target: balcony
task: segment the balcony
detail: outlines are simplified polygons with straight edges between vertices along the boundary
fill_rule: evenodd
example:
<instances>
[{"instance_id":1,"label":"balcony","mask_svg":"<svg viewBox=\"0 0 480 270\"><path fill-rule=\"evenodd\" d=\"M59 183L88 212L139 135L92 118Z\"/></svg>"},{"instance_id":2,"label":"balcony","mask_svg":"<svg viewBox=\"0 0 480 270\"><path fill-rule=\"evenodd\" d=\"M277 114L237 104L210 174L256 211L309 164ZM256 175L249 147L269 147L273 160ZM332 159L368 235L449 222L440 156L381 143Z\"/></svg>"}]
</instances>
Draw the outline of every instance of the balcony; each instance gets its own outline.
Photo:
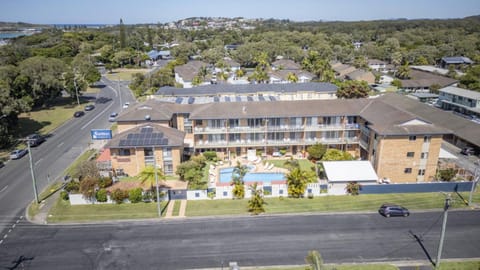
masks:
<instances>
[{"instance_id":1,"label":"balcony","mask_svg":"<svg viewBox=\"0 0 480 270\"><path fill-rule=\"evenodd\" d=\"M317 138L297 139L286 138L278 140L242 140L228 141L224 140L216 141L200 140L196 141L195 146L197 148L213 148L236 147L254 147L277 146L284 146L307 145L312 145L317 143L328 144L358 144L359 142L358 137L349 137L347 138Z\"/></svg>"},{"instance_id":2,"label":"balcony","mask_svg":"<svg viewBox=\"0 0 480 270\"><path fill-rule=\"evenodd\" d=\"M251 133L274 132L292 132L315 131L322 131L345 130L360 130L360 124L350 124L342 125L344 124L334 125L325 125L321 124L319 125L310 125L306 126L302 125L282 125L256 126L255 127L249 126L223 127L195 127L194 130L195 134L213 134L238 133Z\"/></svg>"}]
</instances>

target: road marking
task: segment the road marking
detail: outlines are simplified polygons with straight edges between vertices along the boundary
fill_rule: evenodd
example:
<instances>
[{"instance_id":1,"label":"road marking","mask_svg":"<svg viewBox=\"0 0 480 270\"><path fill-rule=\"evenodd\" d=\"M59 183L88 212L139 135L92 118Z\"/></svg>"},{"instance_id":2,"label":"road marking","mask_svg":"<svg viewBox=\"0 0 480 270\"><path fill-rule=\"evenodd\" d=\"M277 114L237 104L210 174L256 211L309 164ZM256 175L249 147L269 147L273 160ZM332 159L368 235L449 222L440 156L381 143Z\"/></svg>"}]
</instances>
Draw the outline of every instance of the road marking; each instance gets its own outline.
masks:
<instances>
[{"instance_id":1,"label":"road marking","mask_svg":"<svg viewBox=\"0 0 480 270\"><path fill-rule=\"evenodd\" d=\"M5 234L3 238L6 239L8 235L9 234Z\"/></svg>"},{"instance_id":2,"label":"road marking","mask_svg":"<svg viewBox=\"0 0 480 270\"><path fill-rule=\"evenodd\" d=\"M64 143L65 142L62 142L58 144L57 147L57 148L62 146Z\"/></svg>"},{"instance_id":3,"label":"road marking","mask_svg":"<svg viewBox=\"0 0 480 270\"><path fill-rule=\"evenodd\" d=\"M10 228L7 234L12 232L12 228L11 230Z\"/></svg>"},{"instance_id":4,"label":"road marking","mask_svg":"<svg viewBox=\"0 0 480 270\"><path fill-rule=\"evenodd\" d=\"M101 116L103 116L102 114L108 110L113 106L113 103L110 104L103 110L98 114L91 120L85 124L85 125L81 127L81 130L85 129L85 128L98 118Z\"/></svg>"},{"instance_id":5,"label":"road marking","mask_svg":"<svg viewBox=\"0 0 480 270\"><path fill-rule=\"evenodd\" d=\"M0 190L0 193L4 191L8 188L8 185L5 186L5 187Z\"/></svg>"},{"instance_id":6,"label":"road marking","mask_svg":"<svg viewBox=\"0 0 480 270\"><path fill-rule=\"evenodd\" d=\"M16 224L14 224L13 223L12 228L15 228L16 226Z\"/></svg>"},{"instance_id":7,"label":"road marking","mask_svg":"<svg viewBox=\"0 0 480 270\"><path fill-rule=\"evenodd\" d=\"M36 161L34 165L37 166L37 164L41 162L43 159L44 158L41 158L37 161Z\"/></svg>"},{"instance_id":8,"label":"road marking","mask_svg":"<svg viewBox=\"0 0 480 270\"><path fill-rule=\"evenodd\" d=\"M3 242L3 238L1 241L0 239L0 244L4 243Z\"/></svg>"}]
</instances>

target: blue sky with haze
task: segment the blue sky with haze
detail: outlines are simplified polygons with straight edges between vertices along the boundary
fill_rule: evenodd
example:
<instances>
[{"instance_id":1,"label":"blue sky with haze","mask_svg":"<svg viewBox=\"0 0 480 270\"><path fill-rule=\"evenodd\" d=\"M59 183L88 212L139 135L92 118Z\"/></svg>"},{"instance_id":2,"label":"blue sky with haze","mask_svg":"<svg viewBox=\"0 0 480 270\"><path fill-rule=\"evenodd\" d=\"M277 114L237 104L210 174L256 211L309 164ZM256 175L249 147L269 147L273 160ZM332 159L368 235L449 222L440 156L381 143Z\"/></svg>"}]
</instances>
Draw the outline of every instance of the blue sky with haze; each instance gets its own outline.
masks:
<instances>
[{"instance_id":1,"label":"blue sky with haze","mask_svg":"<svg viewBox=\"0 0 480 270\"><path fill-rule=\"evenodd\" d=\"M326 21L337 20L347 21L404 18L410 19L425 18L461 18L474 15L480 15L480 0L342 0L249 0L235 1L213 0L69 0L0 0L0 21L54 24L96 24L117 24L122 17L125 24L148 23L164 23L190 17L232 17L288 19L296 21L322 20Z\"/></svg>"}]
</instances>

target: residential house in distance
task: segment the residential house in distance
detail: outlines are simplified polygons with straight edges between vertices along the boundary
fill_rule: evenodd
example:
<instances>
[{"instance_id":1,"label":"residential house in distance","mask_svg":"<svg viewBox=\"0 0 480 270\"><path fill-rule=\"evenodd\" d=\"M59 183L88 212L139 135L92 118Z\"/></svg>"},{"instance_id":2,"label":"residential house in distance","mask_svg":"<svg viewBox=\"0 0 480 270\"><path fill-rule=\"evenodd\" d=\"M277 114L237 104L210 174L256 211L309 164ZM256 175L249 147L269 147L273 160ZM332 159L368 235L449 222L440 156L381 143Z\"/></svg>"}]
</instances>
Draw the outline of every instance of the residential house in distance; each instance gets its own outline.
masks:
<instances>
[{"instance_id":1,"label":"residential house in distance","mask_svg":"<svg viewBox=\"0 0 480 270\"><path fill-rule=\"evenodd\" d=\"M411 92L418 92L416 91L425 92L429 92L432 85L436 85L441 88L454 85L459 81L451 78L436 74L428 72L418 70L414 69L410 69L410 79L406 79L400 80L402 86L401 89Z\"/></svg>"},{"instance_id":2,"label":"residential house in distance","mask_svg":"<svg viewBox=\"0 0 480 270\"><path fill-rule=\"evenodd\" d=\"M452 86L450 86L440 89L439 90L439 98L438 103L440 103L441 108L447 110L452 110L471 117L480 119L480 92L468 90Z\"/></svg>"},{"instance_id":3,"label":"residential house in distance","mask_svg":"<svg viewBox=\"0 0 480 270\"><path fill-rule=\"evenodd\" d=\"M387 63L384 61L383 61L376 59L368 59L367 62L368 67L372 70L379 72L385 71L386 67L387 67Z\"/></svg>"},{"instance_id":4,"label":"residential house in distance","mask_svg":"<svg viewBox=\"0 0 480 270\"><path fill-rule=\"evenodd\" d=\"M447 68L452 65L457 69L460 67L473 64L473 62L470 58L461 56L457 56L455 57L443 57L440 62L440 66L443 68Z\"/></svg>"},{"instance_id":5,"label":"residential house in distance","mask_svg":"<svg viewBox=\"0 0 480 270\"><path fill-rule=\"evenodd\" d=\"M375 84L375 76L372 72L361 69L357 69L345 75L345 79L349 80L364 81L368 83L370 85Z\"/></svg>"},{"instance_id":6,"label":"residential house in distance","mask_svg":"<svg viewBox=\"0 0 480 270\"><path fill-rule=\"evenodd\" d=\"M300 65L292 60L288 59L280 59L273 62L271 66L272 66L272 71L268 73L270 78L268 82L273 84L278 83L292 83L289 76L294 74L297 79L296 83L303 83L310 82L314 78L314 74L307 71L302 70Z\"/></svg>"},{"instance_id":7,"label":"residential house in distance","mask_svg":"<svg viewBox=\"0 0 480 270\"><path fill-rule=\"evenodd\" d=\"M273 70L300 70L301 68L301 66L297 63L292 60L288 59L280 59L273 62L272 62L271 66Z\"/></svg>"},{"instance_id":8,"label":"residential house in distance","mask_svg":"<svg viewBox=\"0 0 480 270\"><path fill-rule=\"evenodd\" d=\"M201 68L206 68L207 64L201 61L189 61L189 62L183 65L175 67L175 81L180 84L182 84L184 88L189 88L193 87L192 83L195 76L199 74ZM211 82L205 82L202 84L208 84Z\"/></svg>"},{"instance_id":9,"label":"residential house in distance","mask_svg":"<svg viewBox=\"0 0 480 270\"><path fill-rule=\"evenodd\" d=\"M347 74L356 70L357 69L353 66L348 65L340 63L341 62L337 62L335 63L331 63L331 66L335 73L336 78L340 79L344 79Z\"/></svg>"}]
</instances>

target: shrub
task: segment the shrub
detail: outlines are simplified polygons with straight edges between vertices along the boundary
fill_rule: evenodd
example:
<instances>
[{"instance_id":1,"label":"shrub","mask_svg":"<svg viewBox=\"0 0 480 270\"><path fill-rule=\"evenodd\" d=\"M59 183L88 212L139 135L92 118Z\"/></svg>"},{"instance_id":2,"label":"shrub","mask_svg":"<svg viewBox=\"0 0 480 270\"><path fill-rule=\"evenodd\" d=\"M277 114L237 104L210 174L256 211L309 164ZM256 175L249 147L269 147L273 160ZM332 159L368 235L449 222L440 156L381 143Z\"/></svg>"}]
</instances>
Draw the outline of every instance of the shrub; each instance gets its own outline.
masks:
<instances>
[{"instance_id":1,"label":"shrub","mask_svg":"<svg viewBox=\"0 0 480 270\"><path fill-rule=\"evenodd\" d=\"M203 153L203 156L209 161L216 161L217 159L217 153L214 151L207 151Z\"/></svg>"},{"instance_id":2,"label":"shrub","mask_svg":"<svg viewBox=\"0 0 480 270\"><path fill-rule=\"evenodd\" d=\"M108 177L104 177L100 178L98 185L101 188L105 188L110 186L114 183L113 182L112 178Z\"/></svg>"},{"instance_id":3,"label":"shrub","mask_svg":"<svg viewBox=\"0 0 480 270\"><path fill-rule=\"evenodd\" d=\"M117 203L117 204L121 204L124 200L128 198L128 192L117 188L117 189L114 190L111 195L111 199Z\"/></svg>"},{"instance_id":4,"label":"shrub","mask_svg":"<svg viewBox=\"0 0 480 270\"><path fill-rule=\"evenodd\" d=\"M141 188L136 188L129 191L128 197L131 203L137 203L141 201L143 197L142 190Z\"/></svg>"},{"instance_id":5,"label":"shrub","mask_svg":"<svg viewBox=\"0 0 480 270\"><path fill-rule=\"evenodd\" d=\"M106 189L102 188L97 191L95 196L97 201L100 202L107 202L107 193Z\"/></svg>"},{"instance_id":6,"label":"shrub","mask_svg":"<svg viewBox=\"0 0 480 270\"><path fill-rule=\"evenodd\" d=\"M279 153L283 156L287 153L287 150L286 149L282 149L278 151L280 152Z\"/></svg>"},{"instance_id":7,"label":"shrub","mask_svg":"<svg viewBox=\"0 0 480 270\"><path fill-rule=\"evenodd\" d=\"M347 193L353 195L359 195L360 187L360 185L355 181L353 182L349 182L345 188Z\"/></svg>"},{"instance_id":8,"label":"shrub","mask_svg":"<svg viewBox=\"0 0 480 270\"><path fill-rule=\"evenodd\" d=\"M77 193L79 190L80 186L79 182L72 180L68 182L65 187L64 190L70 193Z\"/></svg>"},{"instance_id":9,"label":"shrub","mask_svg":"<svg viewBox=\"0 0 480 270\"><path fill-rule=\"evenodd\" d=\"M69 200L69 195L67 191L64 190L60 192L60 195L61 199L65 201Z\"/></svg>"}]
</instances>

